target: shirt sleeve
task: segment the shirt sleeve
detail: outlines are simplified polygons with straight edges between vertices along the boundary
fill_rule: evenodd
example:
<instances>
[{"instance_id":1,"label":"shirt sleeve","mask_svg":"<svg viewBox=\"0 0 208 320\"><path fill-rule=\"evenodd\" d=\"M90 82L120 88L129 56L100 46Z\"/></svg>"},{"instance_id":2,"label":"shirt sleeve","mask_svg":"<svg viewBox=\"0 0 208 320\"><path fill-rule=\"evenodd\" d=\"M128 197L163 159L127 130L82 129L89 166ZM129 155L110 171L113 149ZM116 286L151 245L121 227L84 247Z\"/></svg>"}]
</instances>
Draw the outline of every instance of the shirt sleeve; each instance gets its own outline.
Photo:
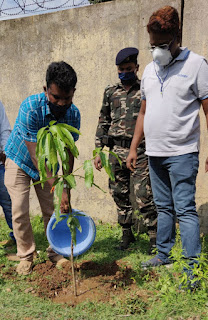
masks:
<instances>
[{"instance_id":1,"label":"shirt sleeve","mask_svg":"<svg viewBox=\"0 0 208 320\"><path fill-rule=\"evenodd\" d=\"M31 104L32 102L28 100L26 100L21 104L18 117L19 126L21 134L24 140L28 141L29 142L37 142L37 135L39 128L37 124L38 123L38 119L36 111L31 107Z\"/></svg>"},{"instance_id":2,"label":"shirt sleeve","mask_svg":"<svg viewBox=\"0 0 208 320\"><path fill-rule=\"evenodd\" d=\"M208 65L206 60L204 59L203 59L198 72L196 81L196 85L194 88L195 93L198 99L199 98L201 100L208 98Z\"/></svg>"},{"instance_id":3,"label":"shirt sleeve","mask_svg":"<svg viewBox=\"0 0 208 320\"><path fill-rule=\"evenodd\" d=\"M103 135L107 135L111 124L111 115L109 97L107 92L108 92L107 88L104 93L102 105L99 117L98 125L96 130L95 141L95 147L100 148L98 147L103 147L102 140Z\"/></svg>"},{"instance_id":4,"label":"shirt sleeve","mask_svg":"<svg viewBox=\"0 0 208 320\"><path fill-rule=\"evenodd\" d=\"M5 150L5 146L9 137L9 136L11 132L11 127L3 105L0 100L0 142L1 150Z\"/></svg>"}]
</instances>

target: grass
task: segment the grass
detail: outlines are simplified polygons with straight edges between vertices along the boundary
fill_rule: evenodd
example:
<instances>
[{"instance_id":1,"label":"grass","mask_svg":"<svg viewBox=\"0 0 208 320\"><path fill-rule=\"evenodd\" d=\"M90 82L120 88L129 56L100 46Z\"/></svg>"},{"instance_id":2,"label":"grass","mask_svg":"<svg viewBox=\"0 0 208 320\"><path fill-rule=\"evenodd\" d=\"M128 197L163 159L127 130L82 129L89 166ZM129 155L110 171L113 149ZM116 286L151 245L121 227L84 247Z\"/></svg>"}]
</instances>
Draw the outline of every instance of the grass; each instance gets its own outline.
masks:
<instances>
[{"instance_id":1,"label":"grass","mask_svg":"<svg viewBox=\"0 0 208 320\"><path fill-rule=\"evenodd\" d=\"M74 307L60 305L53 303L48 299L42 299L24 291L29 287L28 282L24 281L24 277L14 275L14 280L9 280L4 277L4 272L17 263L6 260L4 249L0 247L0 264L5 266L1 269L0 286L0 320L34 320L32 319L51 320L116 320L120 319L143 320L171 320L175 319L179 320L199 320L208 319L208 272L206 254L208 247L208 237L203 237L203 242L202 269L197 270L202 284L200 288L194 292L184 291L179 291L178 289L181 279L181 269L184 262L180 257L181 248L179 235L173 254L176 259L174 266L167 269L164 265L158 269L144 271L141 268L141 261L147 260L149 257L147 253L149 240L145 234L138 237L138 241L131 246L131 250L122 252L115 249L121 235L121 229L117 226L99 223L97 226L97 232L96 239L91 249L78 258L78 262L85 260L91 260L100 264L104 264L119 260L131 266L133 270L132 278L137 285L137 289L134 293L126 289L126 293L125 300L121 301L115 297L110 304L88 302L82 303ZM46 258L45 250L48 245L47 240L44 234L43 222L40 216L36 216L32 218L32 225L36 243L39 254L39 259L36 263L43 262ZM0 241L8 238L9 230L4 219L0 217ZM142 291L142 295L137 293Z\"/></svg>"}]
</instances>

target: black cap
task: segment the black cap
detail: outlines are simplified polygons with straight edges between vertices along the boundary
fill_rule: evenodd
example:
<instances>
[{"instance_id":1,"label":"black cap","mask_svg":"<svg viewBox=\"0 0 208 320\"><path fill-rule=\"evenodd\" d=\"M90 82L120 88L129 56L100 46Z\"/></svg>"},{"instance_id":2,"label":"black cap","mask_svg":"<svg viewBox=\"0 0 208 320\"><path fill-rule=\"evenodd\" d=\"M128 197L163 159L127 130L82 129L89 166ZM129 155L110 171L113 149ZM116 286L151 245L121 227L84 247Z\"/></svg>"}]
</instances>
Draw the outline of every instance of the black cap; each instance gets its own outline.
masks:
<instances>
[{"instance_id":1,"label":"black cap","mask_svg":"<svg viewBox=\"0 0 208 320\"><path fill-rule=\"evenodd\" d=\"M123 63L133 62L137 62L137 57L139 53L139 50L136 48L132 47L128 47L119 51L116 57L116 65L119 65Z\"/></svg>"}]
</instances>

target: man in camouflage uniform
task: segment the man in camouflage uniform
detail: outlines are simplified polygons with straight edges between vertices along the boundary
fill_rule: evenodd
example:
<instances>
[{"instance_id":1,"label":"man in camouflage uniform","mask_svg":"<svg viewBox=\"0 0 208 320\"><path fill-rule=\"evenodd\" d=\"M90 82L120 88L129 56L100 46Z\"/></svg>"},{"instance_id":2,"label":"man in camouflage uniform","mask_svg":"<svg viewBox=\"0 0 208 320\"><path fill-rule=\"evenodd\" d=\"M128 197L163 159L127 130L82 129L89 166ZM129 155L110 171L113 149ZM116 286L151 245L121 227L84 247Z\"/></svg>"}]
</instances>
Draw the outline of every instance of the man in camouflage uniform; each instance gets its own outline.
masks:
<instances>
[{"instance_id":1,"label":"man in camouflage uniform","mask_svg":"<svg viewBox=\"0 0 208 320\"><path fill-rule=\"evenodd\" d=\"M135 241L131 228L133 221L133 215L134 209L139 210L139 224L145 226L147 231L150 236L150 243L155 245L156 233L156 211L153 200L149 177L148 162L147 156L144 154L145 150L145 143L144 139L138 148L138 156L135 170L132 173L126 166L126 161L134 131L136 121L140 108L141 103L140 94L140 81L136 75L139 67L137 63L138 49L134 48L124 48L117 54L116 61L120 82L114 85L109 86L105 89L102 107L100 113L95 142L96 147L102 147L107 146L121 158L122 162L122 168L118 163L117 159L110 154L109 158L115 177L115 181L109 180L109 185L110 191L117 206L118 214L118 223L122 226L123 232L122 240L119 249L123 250L127 249L130 243ZM94 162L96 169L101 170L101 160L98 156ZM135 209L133 202L137 204ZM131 193L129 189L133 189Z\"/></svg>"}]
</instances>

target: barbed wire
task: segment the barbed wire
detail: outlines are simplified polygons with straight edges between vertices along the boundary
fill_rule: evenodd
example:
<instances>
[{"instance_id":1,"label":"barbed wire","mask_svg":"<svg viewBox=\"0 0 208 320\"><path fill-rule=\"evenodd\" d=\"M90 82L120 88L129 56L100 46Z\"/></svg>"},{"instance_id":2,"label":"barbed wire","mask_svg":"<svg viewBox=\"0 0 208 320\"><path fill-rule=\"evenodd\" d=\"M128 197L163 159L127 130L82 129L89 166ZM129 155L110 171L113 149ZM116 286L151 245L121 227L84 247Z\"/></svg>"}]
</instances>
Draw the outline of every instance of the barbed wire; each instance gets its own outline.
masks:
<instances>
[{"instance_id":1,"label":"barbed wire","mask_svg":"<svg viewBox=\"0 0 208 320\"><path fill-rule=\"evenodd\" d=\"M0 3L0 19L1 19L6 16L11 16L26 15L30 14L30 15L38 13L43 13L44 11L53 10L72 8L72 7L81 6L86 4L90 4L88 0L34 0L1 0Z\"/></svg>"}]
</instances>

